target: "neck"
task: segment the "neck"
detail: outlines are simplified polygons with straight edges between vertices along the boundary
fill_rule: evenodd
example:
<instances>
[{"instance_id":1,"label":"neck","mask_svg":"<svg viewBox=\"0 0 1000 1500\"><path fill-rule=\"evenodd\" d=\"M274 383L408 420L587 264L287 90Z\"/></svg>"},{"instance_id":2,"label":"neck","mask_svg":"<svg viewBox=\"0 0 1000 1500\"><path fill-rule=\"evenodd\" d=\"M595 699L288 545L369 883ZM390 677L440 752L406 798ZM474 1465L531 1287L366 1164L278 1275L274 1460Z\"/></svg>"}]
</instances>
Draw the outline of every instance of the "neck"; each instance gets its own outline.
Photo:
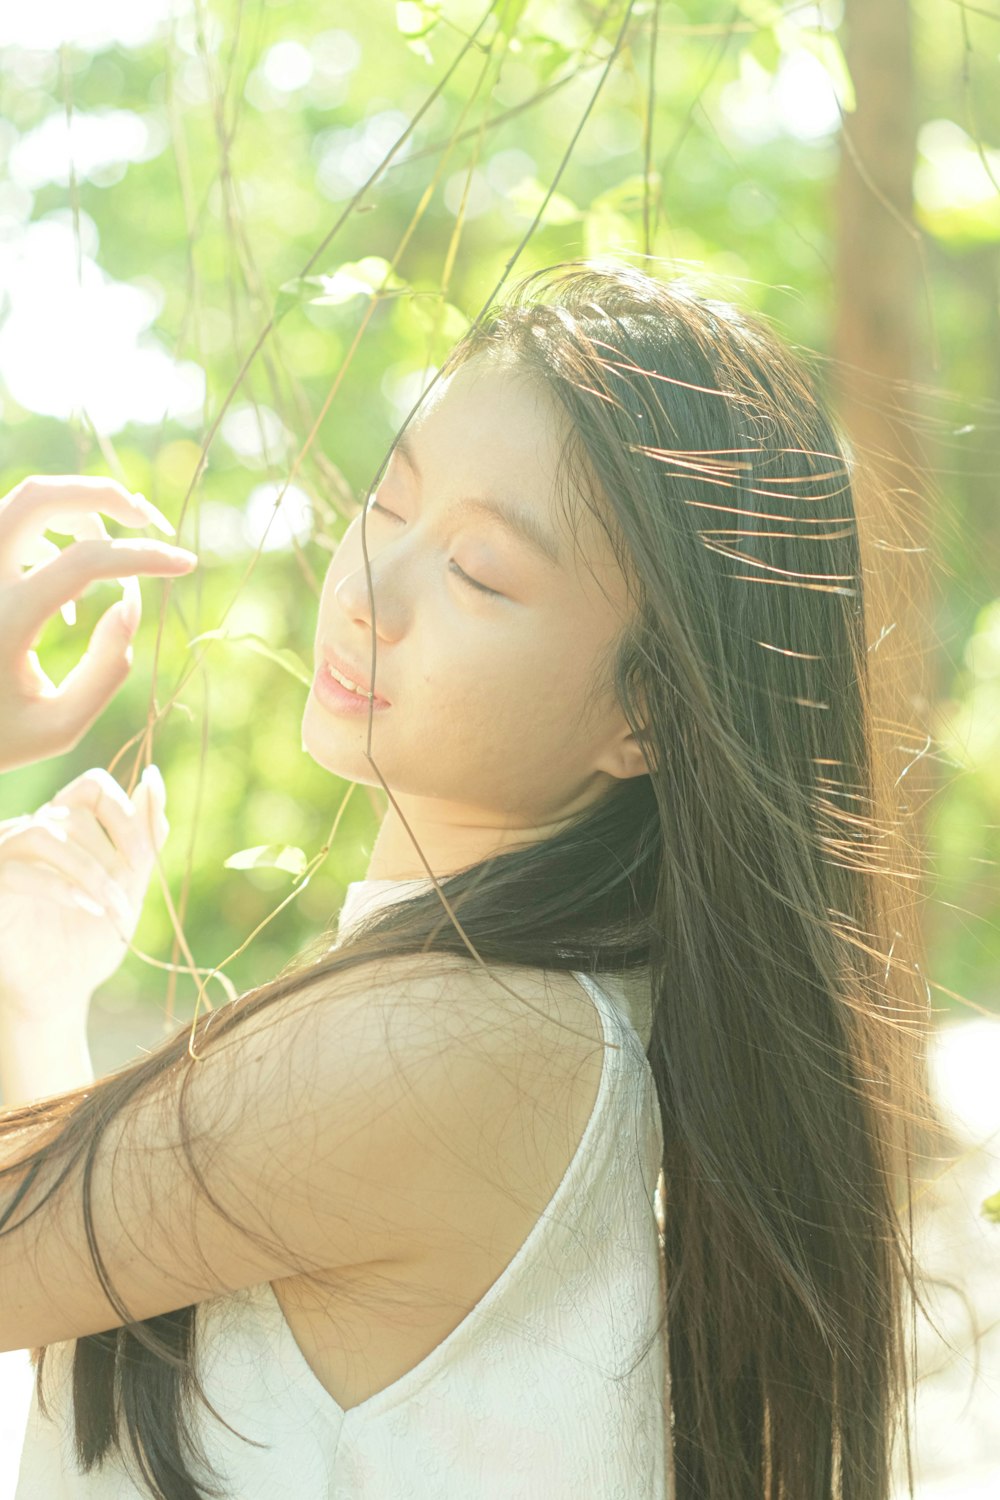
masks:
<instances>
[{"instance_id":1,"label":"neck","mask_svg":"<svg viewBox=\"0 0 1000 1500\"><path fill-rule=\"evenodd\" d=\"M435 877L439 880L513 848L524 848L558 833L578 810L574 808L560 819L547 824L527 826L502 826L471 809L460 809L425 799L402 799L397 796L410 832L391 804L379 828L366 874L366 879L402 879L427 878L428 872L414 844L414 838Z\"/></svg>"}]
</instances>

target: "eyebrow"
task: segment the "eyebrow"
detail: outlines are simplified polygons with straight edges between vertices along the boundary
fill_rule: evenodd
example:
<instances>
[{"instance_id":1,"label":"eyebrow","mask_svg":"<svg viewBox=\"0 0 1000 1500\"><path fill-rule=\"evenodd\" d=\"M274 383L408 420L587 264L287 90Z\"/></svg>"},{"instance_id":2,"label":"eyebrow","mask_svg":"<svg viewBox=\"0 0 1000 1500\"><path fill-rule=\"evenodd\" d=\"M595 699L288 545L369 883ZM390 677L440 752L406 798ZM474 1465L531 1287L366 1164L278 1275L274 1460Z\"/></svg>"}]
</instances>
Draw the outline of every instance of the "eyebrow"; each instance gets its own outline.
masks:
<instances>
[{"instance_id":1,"label":"eyebrow","mask_svg":"<svg viewBox=\"0 0 1000 1500\"><path fill-rule=\"evenodd\" d=\"M452 508L454 513L462 514L473 512L487 515L499 523L510 533L527 544L555 567L561 566L560 549L555 536L529 511L490 495L460 499ZM404 432L397 440L392 451L400 454L419 482L421 475L412 444Z\"/></svg>"}]
</instances>

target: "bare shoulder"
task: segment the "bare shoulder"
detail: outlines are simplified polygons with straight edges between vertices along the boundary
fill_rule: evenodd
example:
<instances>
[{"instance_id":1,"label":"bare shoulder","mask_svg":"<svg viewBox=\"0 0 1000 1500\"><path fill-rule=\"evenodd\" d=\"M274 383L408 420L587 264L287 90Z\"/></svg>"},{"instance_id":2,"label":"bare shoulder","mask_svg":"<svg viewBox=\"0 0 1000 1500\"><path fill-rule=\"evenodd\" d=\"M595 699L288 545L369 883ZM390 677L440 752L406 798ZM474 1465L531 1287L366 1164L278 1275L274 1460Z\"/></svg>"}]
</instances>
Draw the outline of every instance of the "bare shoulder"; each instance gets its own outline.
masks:
<instances>
[{"instance_id":1,"label":"bare shoulder","mask_svg":"<svg viewBox=\"0 0 1000 1500\"><path fill-rule=\"evenodd\" d=\"M477 1247L516 1247L550 1199L574 1154L596 1103L604 1060L603 1028L592 998L572 973L511 964L479 965L471 956L423 954L383 962L367 977L357 1000L381 1057L380 1073L387 1096L398 1085L407 1099L395 1141L396 1164L385 1180L406 1233L385 1246L387 1256L401 1261L472 1255ZM325 1019L336 1030L336 1002Z\"/></svg>"},{"instance_id":2,"label":"bare shoulder","mask_svg":"<svg viewBox=\"0 0 1000 1500\"><path fill-rule=\"evenodd\" d=\"M391 957L343 976L332 976L328 996L322 996L322 981L311 1009L316 1029L333 1052L339 1042L350 1045L358 1062L372 1050L379 1058L380 1073L390 1057L398 1061L402 1083L420 1093L423 1074L438 1112L441 1107L439 1088L449 1088L466 1108L486 1109L490 1103L512 1104L512 1088L531 1098L540 1091L550 1099L561 1089L576 1089L580 1073L584 1075L583 1093L600 1073L603 1056L603 1030L593 999L572 973L513 964L480 964L469 955L430 953Z\"/></svg>"},{"instance_id":3,"label":"bare shoulder","mask_svg":"<svg viewBox=\"0 0 1000 1500\"><path fill-rule=\"evenodd\" d=\"M266 1280L427 1256L470 1235L488 1239L508 1223L512 1206L527 1217L542 1210L572 1156L596 1100L603 1060L601 1024L589 995L573 976L504 965L486 971L473 961L427 953L307 978L294 992L254 1010L251 997L241 997L242 1015L216 1016L197 1044L197 1061L183 1060L163 1070L112 1119L89 1163L78 1154L45 1204L33 1201L63 1165L55 1162L33 1185L25 1228L0 1237L0 1285L10 1290L0 1310L0 1349L14 1349L79 1337L126 1321L109 1300L91 1262L90 1239L81 1214L85 1173L105 1269L135 1321ZM15 1185L0 1194L1 1213Z\"/></svg>"},{"instance_id":4,"label":"bare shoulder","mask_svg":"<svg viewBox=\"0 0 1000 1500\"><path fill-rule=\"evenodd\" d=\"M604 1059L602 1022L591 997L572 973L508 964L479 965L471 956L422 954L384 960L349 985L335 984L332 1002L317 1015L321 1050L347 1045L357 1069L372 1066L371 1087L379 1092L393 1119L392 1136L382 1139L382 1202L391 1201L396 1211L380 1250L384 1258L406 1259L449 1250L476 1226L483 1236L494 1232L489 1225L531 1223L551 1197L576 1149L596 1102Z\"/></svg>"},{"instance_id":5,"label":"bare shoulder","mask_svg":"<svg viewBox=\"0 0 1000 1500\"><path fill-rule=\"evenodd\" d=\"M282 1038L277 1058L294 1047L336 1072L346 1051L359 1064L371 1056L381 1072L386 1056L395 1056L412 1082L422 1065L470 1069L478 1064L495 1072L506 1064L517 1064L525 1077L532 1061L543 1061L546 1073L572 1073L603 1048L602 1026L592 999L572 973L512 964L480 964L469 955L427 953L394 956L315 978L280 1005L249 1022L248 1036L264 1038L273 1025ZM296 1040L296 1017L303 1030Z\"/></svg>"}]
</instances>

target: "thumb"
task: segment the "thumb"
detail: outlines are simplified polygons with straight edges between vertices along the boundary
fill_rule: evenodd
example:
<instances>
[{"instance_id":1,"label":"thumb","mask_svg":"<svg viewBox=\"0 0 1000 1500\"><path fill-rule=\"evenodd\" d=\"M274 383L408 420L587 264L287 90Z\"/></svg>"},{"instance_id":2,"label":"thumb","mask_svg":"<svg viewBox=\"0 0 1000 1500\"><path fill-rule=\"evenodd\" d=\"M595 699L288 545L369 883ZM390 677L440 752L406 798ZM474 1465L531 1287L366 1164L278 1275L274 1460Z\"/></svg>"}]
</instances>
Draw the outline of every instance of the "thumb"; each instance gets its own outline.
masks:
<instances>
[{"instance_id":1,"label":"thumb","mask_svg":"<svg viewBox=\"0 0 1000 1500\"><path fill-rule=\"evenodd\" d=\"M80 735L89 727L125 680L131 667L133 656L131 641L139 618L135 603L139 585L133 577L124 580L123 598L111 605L97 621L83 657L67 675L54 697L61 705L67 730Z\"/></svg>"}]
</instances>

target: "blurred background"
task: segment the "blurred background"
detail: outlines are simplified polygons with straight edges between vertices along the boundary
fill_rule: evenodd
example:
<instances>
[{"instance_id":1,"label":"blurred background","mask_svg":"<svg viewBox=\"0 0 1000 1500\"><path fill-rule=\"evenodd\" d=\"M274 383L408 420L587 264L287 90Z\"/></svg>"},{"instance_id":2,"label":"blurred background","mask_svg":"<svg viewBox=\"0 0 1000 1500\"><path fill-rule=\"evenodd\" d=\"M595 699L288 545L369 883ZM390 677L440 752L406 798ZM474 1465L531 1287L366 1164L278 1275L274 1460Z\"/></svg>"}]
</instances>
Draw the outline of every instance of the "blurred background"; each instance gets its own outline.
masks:
<instances>
[{"instance_id":1,"label":"blurred background","mask_svg":"<svg viewBox=\"0 0 1000 1500\"><path fill-rule=\"evenodd\" d=\"M1000 1493L1000 1227L981 1206L1000 1186L1000 885L996 877L1000 815L1000 13L994 0L832 0L821 4L552 0L335 0L37 0L0 14L0 496L29 473L107 473L149 496L202 559L194 576L169 586L147 579L132 676L72 754L3 777L0 818L34 808L86 767L105 765L130 789L150 753L165 774L172 831L127 962L94 999L90 1044L97 1073L119 1066L195 1011L195 970L211 972L209 1004L264 981L334 921L347 883L364 875L385 794L336 781L300 750L299 725L310 676L316 595L332 549L359 505L392 437L454 340L503 280L568 257L615 257L757 309L812 360L868 478L857 493L870 573L872 648L891 660L897 711L885 717L881 748L898 764L901 807L923 849L923 967L935 1025L931 1074L954 1135L954 1153L923 1186L926 1292L939 1326L919 1325L922 1371L915 1418L918 1500L977 1500ZM55 618L37 644L43 667L59 683L117 589L101 584L78 601L75 625ZM0 1357L0 1491L13 1474L27 1392L21 1355Z\"/></svg>"}]
</instances>

